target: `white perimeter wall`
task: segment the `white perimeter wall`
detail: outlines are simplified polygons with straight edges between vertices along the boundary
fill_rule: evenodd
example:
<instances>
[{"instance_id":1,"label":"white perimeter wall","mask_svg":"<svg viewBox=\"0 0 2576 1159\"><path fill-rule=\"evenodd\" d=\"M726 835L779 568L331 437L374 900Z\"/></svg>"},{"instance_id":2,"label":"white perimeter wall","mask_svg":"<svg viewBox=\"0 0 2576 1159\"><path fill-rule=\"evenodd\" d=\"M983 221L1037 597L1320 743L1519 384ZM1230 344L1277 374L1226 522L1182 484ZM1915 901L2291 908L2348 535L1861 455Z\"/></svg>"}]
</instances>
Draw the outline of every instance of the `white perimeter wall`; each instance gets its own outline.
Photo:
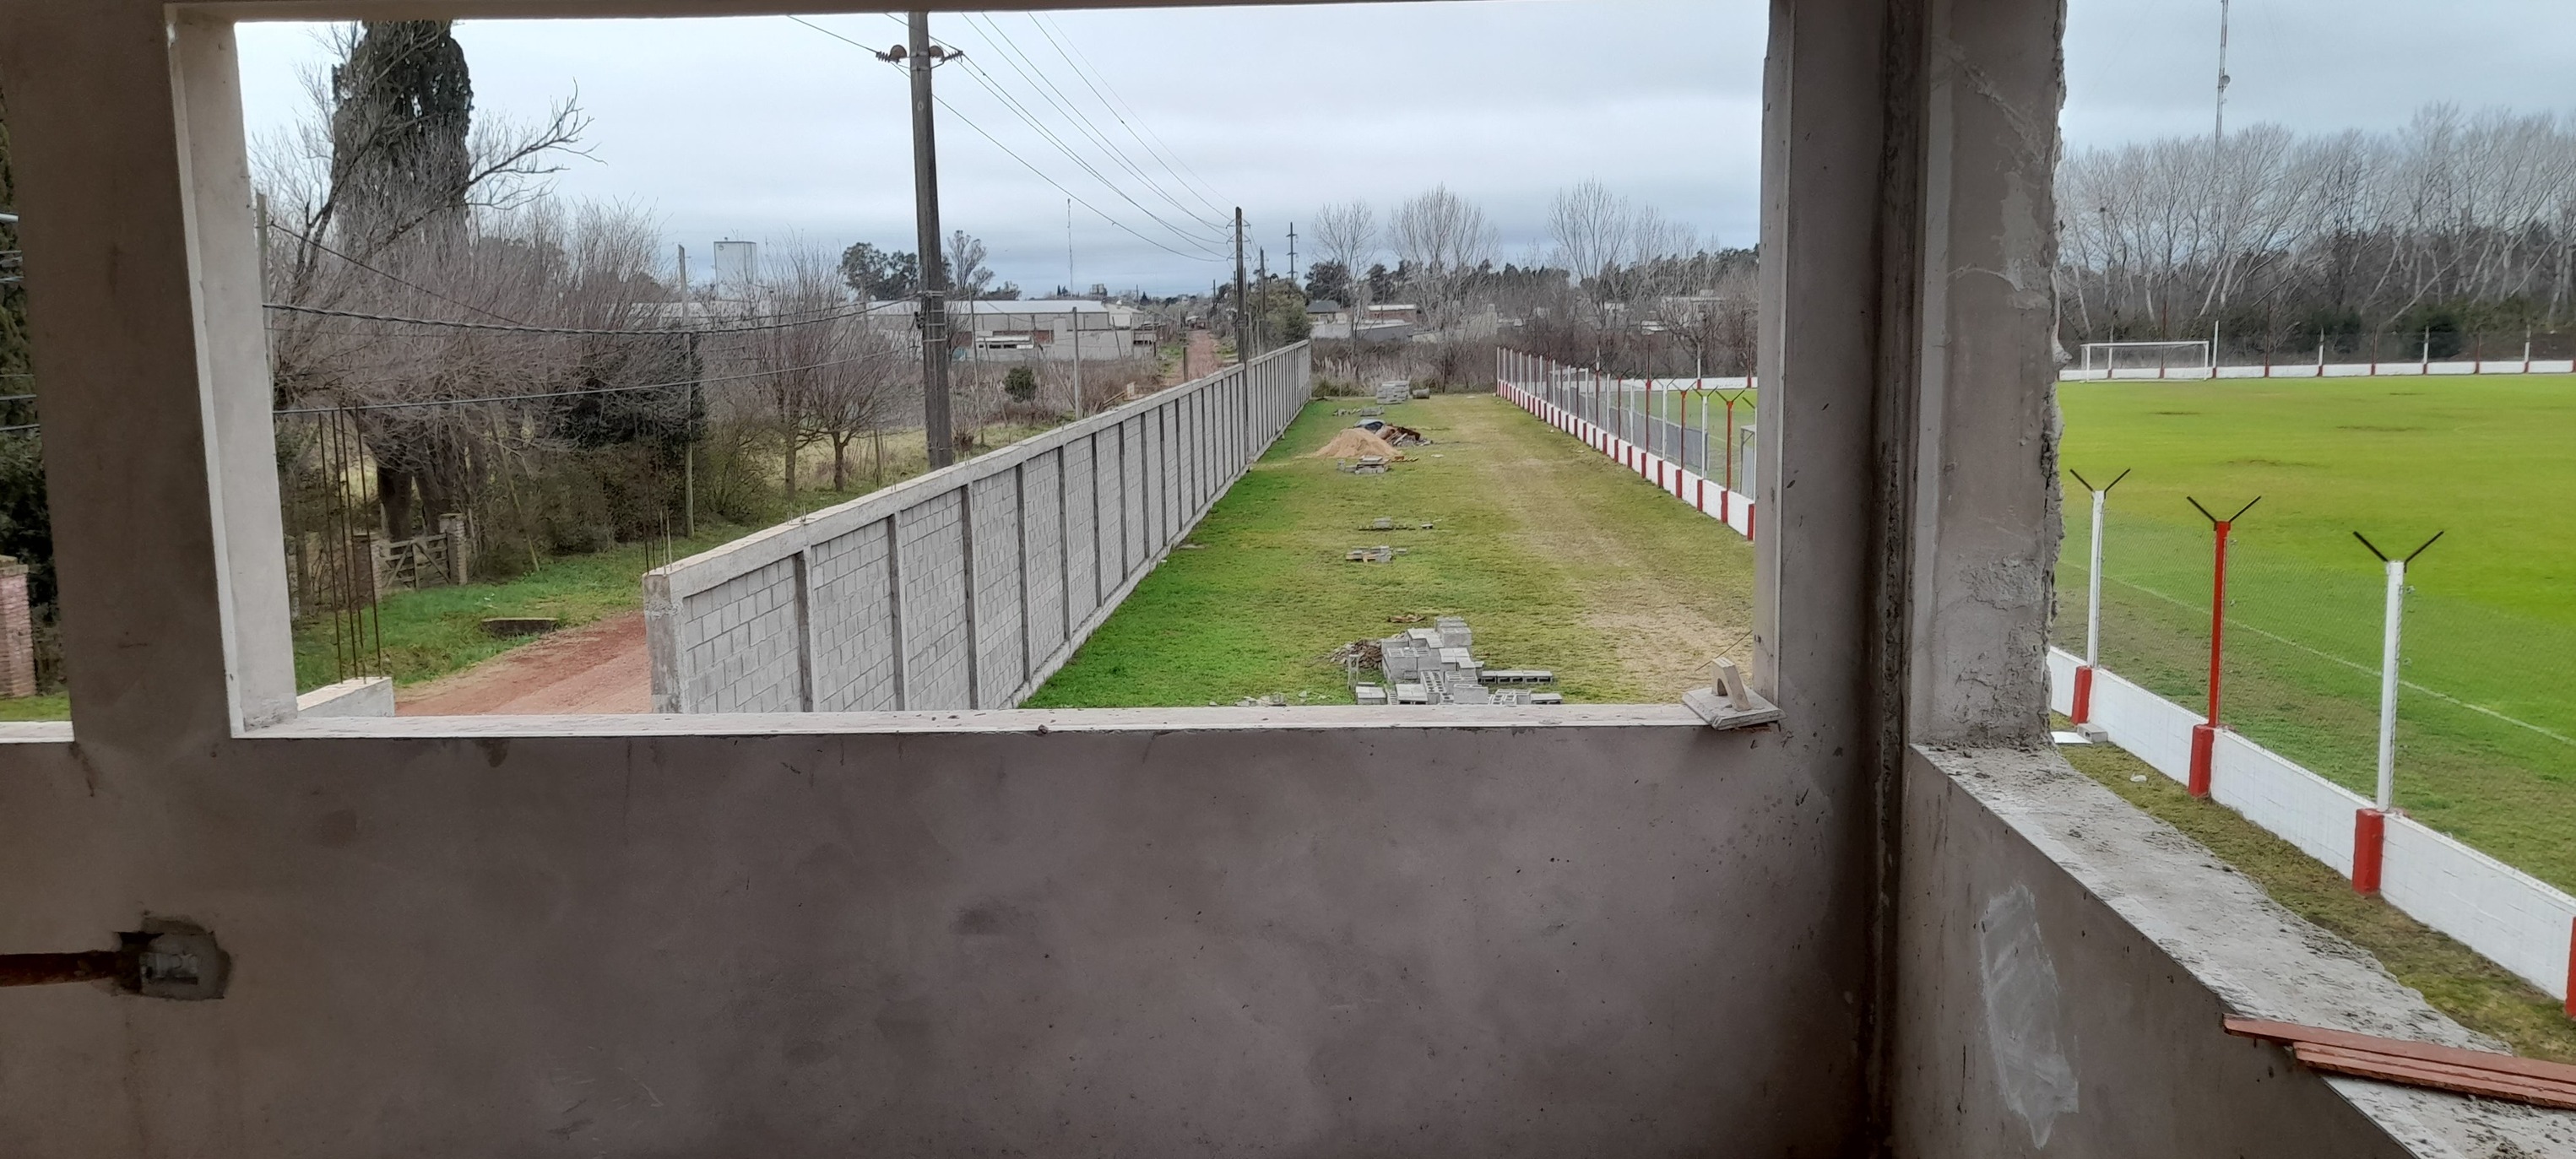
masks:
<instances>
[{"instance_id":1,"label":"white perimeter wall","mask_svg":"<svg viewBox=\"0 0 2576 1159\"><path fill-rule=\"evenodd\" d=\"M2408 915L2458 940L2556 998L2568 999L2571 980L2571 942L2576 942L2576 898L2402 815L2386 819L2381 896ZM2211 797L2349 877L2352 873L2356 814L2372 802L2232 732L2221 731L2213 751ZM2089 715L2116 744L2179 783L2188 778L2191 732L2203 717L2097 667ZM2082 661L2070 653L2052 648L2049 658L2052 709L2071 712L2074 673Z\"/></svg>"},{"instance_id":2,"label":"white perimeter wall","mask_svg":"<svg viewBox=\"0 0 2576 1159\"><path fill-rule=\"evenodd\" d=\"M1014 706L1040 686L1285 428L1309 394L1309 347L1301 343L1000 450L775 527L645 574L645 602L656 712L856 711L989 708Z\"/></svg>"}]
</instances>

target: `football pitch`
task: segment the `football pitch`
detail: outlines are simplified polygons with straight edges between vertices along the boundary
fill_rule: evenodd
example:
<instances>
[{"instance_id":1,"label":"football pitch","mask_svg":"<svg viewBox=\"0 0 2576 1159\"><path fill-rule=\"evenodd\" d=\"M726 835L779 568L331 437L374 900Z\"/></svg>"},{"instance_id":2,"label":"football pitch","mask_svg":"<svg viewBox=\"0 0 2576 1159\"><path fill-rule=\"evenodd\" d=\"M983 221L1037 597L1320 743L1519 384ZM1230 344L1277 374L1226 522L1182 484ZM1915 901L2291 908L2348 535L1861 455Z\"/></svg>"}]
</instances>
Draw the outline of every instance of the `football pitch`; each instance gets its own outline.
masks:
<instances>
[{"instance_id":1,"label":"football pitch","mask_svg":"<svg viewBox=\"0 0 2576 1159\"><path fill-rule=\"evenodd\" d=\"M2562 888L2576 889L2576 511L2576 376L2519 376L2059 384L2065 430L2060 463L2098 485L2131 471L2110 493L2105 541L2102 665L2186 706L2204 702L2213 532L2192 498L2222 518L2260 497L2231 532L2224 719L2243 734L2366 796L2375 782L2377 706L2385 572L2354 532L2397 556L2442 533L2408 572L2395 804L2420 820ZM2091 502L2083 486L2064 476L2067 524L2053 642L2081 654Z\"/></svg>"}]
</instances>

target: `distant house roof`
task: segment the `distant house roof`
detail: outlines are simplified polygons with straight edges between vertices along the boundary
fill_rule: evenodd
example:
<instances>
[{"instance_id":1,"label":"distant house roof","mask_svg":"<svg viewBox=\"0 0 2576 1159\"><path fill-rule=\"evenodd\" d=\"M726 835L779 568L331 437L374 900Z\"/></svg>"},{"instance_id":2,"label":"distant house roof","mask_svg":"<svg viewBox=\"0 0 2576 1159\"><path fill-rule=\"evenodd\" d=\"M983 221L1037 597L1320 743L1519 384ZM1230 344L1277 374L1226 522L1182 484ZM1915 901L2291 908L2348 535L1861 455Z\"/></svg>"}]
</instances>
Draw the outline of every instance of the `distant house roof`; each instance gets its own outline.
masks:
<instances>
[{"instance_id":1,"label":"distant house roof","mask_svg":"<svg viewBox=\"0 0 2576 1159\"><path fill-rule=\"evenodd\" d=\"M1338 313L1344 308L1340 303L1327 299L1314 299L1309 302L1307 310L1308 314L1327 314Z\"/></svg>"}]
</instances>

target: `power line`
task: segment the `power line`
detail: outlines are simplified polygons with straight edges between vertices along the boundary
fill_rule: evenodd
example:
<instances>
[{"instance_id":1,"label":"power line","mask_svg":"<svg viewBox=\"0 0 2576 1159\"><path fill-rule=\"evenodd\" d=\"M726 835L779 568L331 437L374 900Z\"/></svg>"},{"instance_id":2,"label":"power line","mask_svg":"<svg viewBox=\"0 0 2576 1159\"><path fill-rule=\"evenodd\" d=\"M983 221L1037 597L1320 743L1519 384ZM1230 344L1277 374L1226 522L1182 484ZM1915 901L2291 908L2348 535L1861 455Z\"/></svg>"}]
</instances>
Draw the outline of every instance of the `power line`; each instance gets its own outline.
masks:
<instances>
[{"instance_id":1,"label":"power line","mask_svg":"<svg viewBox=\"0 0 2576 1159\"><path fill-rule=\"evenodd\" d=\"M1184 252L1146 235L1098 208L1060 183L1005 145L941 97L936 98L941 107L1047 183L1108 223L1146 243L1176 256L1195 261L1222 262L1222 258Z\"/></svg>"},{"instance_id":2,"label":"power line","mask_svg":"<svg viewBox=\"0 0 2576 1159\"><path fill-rule=\"evenodd\" d=\"M941 96L934 96L940 107L1030 172L1104 221L1146 243L1173 255L1195 261L1222 261L1220 257L1184 252L1143 233L1101 209L1054 178L1009 147ZM837 32L801 18L790 16L791 20L846 44L873 54L876 50ZM978 75L980 71L970 66L969 75ZM887 14L899 24L904 22Z\"/></svg>"},{"instance_id":3,"label":"power line","mask_svg":"<svg viewBox=\"0 0 2576 1159\"><path fill-rule=\"evenodd\" d=\"M1039 91L1039 95L1124 169L1183 214L1202 227L1221 232L1215 224L1199 217L1197 212L1170 193L1101 131L1088 115L1073 106L1077 103L1047 75L989 14L983 17L984 26L1005 51L1004 61Z\"/></svg>"},{"instance_id":4,"label":"power line","mask_svg":"<svg viewBox=\"0 0 2576 1159\"><path fill-rule=\"evenodd\" d=\"M862 355L819 363L660 383L464 398L453 398L383 403L277 409L275 415L298 415L462 405L663 390L750 380L869 361L877 355Z\"/></svg>"},{"instance_id":5,"label":"power line","mask_svg":"<svg viewBox=\"0 0 2576 1159\"><path fill-rule=\"evenodd\" d=\"M1185 161L1180 161L1175 170L1175 158L1155 148L1161 137L1147 121L1144 131L1154 137L1154 142L1147 142L1116 106L1122 106L1140 122L1144 119L1104 75L1100 75L1097 85L1092 82L1097 66L1091 66L1087 54L1082 52L1078 44L1071 46L1071 56L1067 52L1067 44L1071 39L1069 33L1060 41L1055 33L1063 31L1059 26L1051 33L1052 17L1033 12L1028 14L1031 21L1074 69L1075 73L1102 103L1104 107L1173 177L1221 219L1226 215L1224 208L1211 199L1212 190L1206 188L1202 179L1195 187L1191 180L1198 175ZM1072 58L1077 55L1082 58L1078 62Z\"/></svg>"},{"instance_id":6,"label":"power line","mask_svg":"<svg viewBox=\"0 0 2576 1159\"><path fill-rule=\"evenodd\" d=\"M1150 219L1186 242L1199 245L1207 245L1209 240L1175 226L1144 205L1071 149L1058 135L1038 121L1024 105L1003 91L990 75L968 59L967 64L968 74L1005 104L1006 111L1012 112L1093 178Z\"/></svg>"},{"instance_id":7,"label":"power line","mask_svg":"<svg viewBox=\"0 0 2576 1159\"><path fill-rule=\"evenodd\" d=\"M598 336L684 335L715 335L771 331L825 323L868 314L887 303L871 303L799 320L751 325L696 328L678 327L659 329L624 328L620 329L533 326L514 323L484 323L377 314L280 303L264 303L266 310L419 326L521 333Z\"/></svg>"}]
</instances>

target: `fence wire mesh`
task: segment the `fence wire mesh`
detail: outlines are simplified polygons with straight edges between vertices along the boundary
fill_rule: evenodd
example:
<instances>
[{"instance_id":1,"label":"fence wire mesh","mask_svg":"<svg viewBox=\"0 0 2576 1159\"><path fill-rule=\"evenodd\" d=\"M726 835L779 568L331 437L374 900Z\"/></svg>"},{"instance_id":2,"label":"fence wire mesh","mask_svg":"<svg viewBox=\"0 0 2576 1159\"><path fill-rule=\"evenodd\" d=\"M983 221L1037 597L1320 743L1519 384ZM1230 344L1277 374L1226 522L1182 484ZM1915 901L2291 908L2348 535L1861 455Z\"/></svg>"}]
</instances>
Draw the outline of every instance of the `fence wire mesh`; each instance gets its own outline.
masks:
<instances>
[{"instance_id":1,"label":"fence wire mesh","mask_svg":"<svg viewBox=\"0 0 2576 1159\"><path fill-rule=\"evenodd\" d=\"M2395 807L2565 889L2576 883L2576 735L2576 625L2536 609L2501 606L2469 583L2466 553L2495 547L2446 539L2412 564L2403 596L2394 760ZM2218 715L2230 729L2366 797L2376 793L2386 578L2385 565L2346 531L2305 520L2276 502L2260 505L2230 529ZM2151 501L2124 506L2115 489L2105 517L2099 664L2163 697L2202 712L2208 701L2215 550L2212 526L2188 506ZM2088 492L2070 486L2051 643L2085 656L2091 531ZM2394 551L2413 550L2422 533Z\"/></svg>"}]
</instances>

